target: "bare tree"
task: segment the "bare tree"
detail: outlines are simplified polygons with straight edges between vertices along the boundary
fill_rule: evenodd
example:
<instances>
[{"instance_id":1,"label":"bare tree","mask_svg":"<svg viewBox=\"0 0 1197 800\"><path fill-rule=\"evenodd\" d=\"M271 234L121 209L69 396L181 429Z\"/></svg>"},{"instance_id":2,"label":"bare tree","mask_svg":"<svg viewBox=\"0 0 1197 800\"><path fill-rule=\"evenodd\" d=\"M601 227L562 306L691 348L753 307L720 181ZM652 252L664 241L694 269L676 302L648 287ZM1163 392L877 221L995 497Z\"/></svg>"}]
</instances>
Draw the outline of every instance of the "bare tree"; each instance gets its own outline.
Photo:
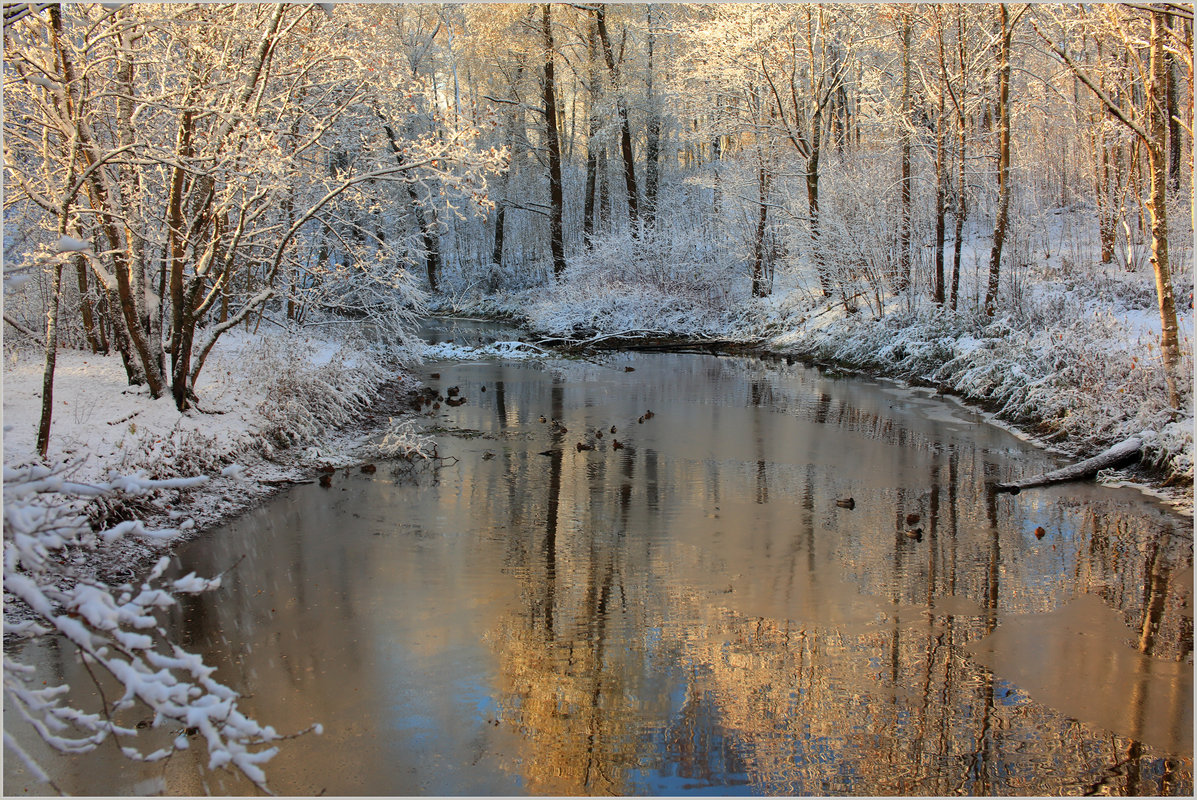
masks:
<instances>
[{"instance_id":1,"label":"bare tree","mask_svg":"<svg viewBox=\"0 0 1197 800\"><path fill-rule=\"evenodd\" d=\"M1181 358L1175 301L1168 247L1167 191L1168 183L1167 54L1170 36L1167 18L1171 12L1168 4L1152 4L1145 11L1111 9L1112 24L1122 31L1135 25L1148 40L1148 63L1143 65L1136 49L1128 45L1127 54L1137 65L1146 85L1141 103L1128 111L1105 91L1089 69L1078 63L1056 39L1036 26L1036 30L1056 55L1101 102L1113 117L1133 133L1147 151L1150 188L1148 204L1151 220L1151 261L1155 277L1158 311L1161 323L1160 347L1169 403L1173 409L1180 409L1181 401L1177 372ZM1128 35L1122 41L1132 41Z\"/></svg>"},{"instance_id":2,"label":"bare tree","mask_svg":"<svg viewBox=\"0 0 1197 800\"><path fill-rule=\"evenodd\" d=\"M551 17L551 3L544 3L542 7L542 28L544 48L543 77L543 107L545 119L546 146L549 165L550 203L550 241L554 274L561 275L566 269L564 246L563 213L564 203L560 139L558 130L555 67L556 50L554 42Z\"/></svg>"}]
</instances>

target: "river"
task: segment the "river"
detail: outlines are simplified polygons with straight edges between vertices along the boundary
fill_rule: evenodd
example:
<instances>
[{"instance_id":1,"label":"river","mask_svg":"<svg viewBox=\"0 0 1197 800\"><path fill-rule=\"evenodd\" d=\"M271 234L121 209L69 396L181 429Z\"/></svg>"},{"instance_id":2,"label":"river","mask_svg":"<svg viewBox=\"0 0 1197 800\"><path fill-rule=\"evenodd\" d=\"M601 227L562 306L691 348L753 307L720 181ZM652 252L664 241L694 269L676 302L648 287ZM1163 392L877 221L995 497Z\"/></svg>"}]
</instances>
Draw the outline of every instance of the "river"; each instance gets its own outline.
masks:
<instances>
[{"instance_id":1,"label":"river","mask_svg":"<svg viewBox=\"0 0 1197 800\"><path fill-rule=\"evenodd\" d=\"M177 550L176 571L214 574L235 565L219 590L187 601L170 620L178 638L218 667L217 678L245 694L245 711L284 732L321 722L325 732L287 741L266 768L272 790L284 795L643 794L934 795L1192 794L1192 523L1135 490L1080 483L995 497L985 486L1063 464L946 397L770 358L620 351L593 358L427 363L420 372L436 388L458 387L466 403L426 415L444 463L417 468L380 461L376 474L341 470L329 486L300 485ZM134 765L106 750L69 761L36 749L65 790L86 794L244 794L254 790L245 780L203 770L202 741L162 765ZM471 344L516 335L494 324L440 320L428 336ZM73 658L47 647L34 659L85 686ZM7 758L4 794L45 791Z\"/></svg>"}]
</instances>

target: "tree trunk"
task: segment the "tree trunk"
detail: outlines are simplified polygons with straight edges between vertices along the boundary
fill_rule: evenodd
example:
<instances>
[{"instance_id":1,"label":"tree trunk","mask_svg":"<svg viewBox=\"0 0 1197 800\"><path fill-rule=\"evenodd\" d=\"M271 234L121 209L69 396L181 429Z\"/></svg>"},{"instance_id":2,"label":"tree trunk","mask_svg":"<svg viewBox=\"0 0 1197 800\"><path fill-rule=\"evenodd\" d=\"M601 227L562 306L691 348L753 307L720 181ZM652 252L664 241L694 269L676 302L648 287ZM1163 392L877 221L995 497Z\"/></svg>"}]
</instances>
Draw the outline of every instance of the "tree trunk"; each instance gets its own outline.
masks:
<instances>
[{"instance_id":1,"label":"tree trunk","mask_svg":"<svg viewBox=\"0 0 1197 800\"><path fill-rule=\"evenodd\" d=\"M114 202L106 184L104 170L98 168L98 151L87 129L77 116L73 95L68 91L63 93L66 105L61 111L72 126L77 145L88 171L85 186L92 207L97 213L97 224L111 251L111 265L116 283L115 292L110 295L109 311L113 321L114 337L120 347L130 385L138 385L144 380L148 385L152 399L160 397L164 390L164 379L156 359L152 355L140 325L140 318L132 287L131 267L117 227L123 214L114 212ZM48 8L51 24L52 46L57 56L68 87L81 85L72 60L62 41L64 37L60 6L52 3Z\"/></svg>"},{"instance_id":2,"label":"tree trunk","mask_svg":"<svg viewBox=\"0 0 1197 800\"><path fill-rule=\"evenodd\" d=\"M1150 75L1146 102L1149 140L1146 144L1148 149L1151 190L1149 201L1151 221L1151 260L1155 275L1162 334L1160 345L1169 404L1174 409L1180 409L1181 400L1177 382L1177 372L1180 360L1177 319L1168 252L1167 191L1167 123L1164 103L1167 90L1165 26L1164 13L1154 9L1151 16Z\"/></svg>"},{"instance_id":3,"label":"tree trunk","mask_svg":"<svg viewBox=\"0 0 1197 800\"><path fill-rule=\"evenodd\" d=\"M896 289L901 292L909 286L911 278L910 248L912 207L911 184L911 49L912 23L910 11L904 8L902 12L902 81L900 166L901 170L900 187L900 201L901 205L898 242L898 259Z\"/></svg>"},{"instance_id":4,"label":"tree trunk","mask_svg":"<svg viewBox=\"0 0 1197 800\"><path fill-rule=\"evenodd\" d=\"M1117 169L1117 165L1099 130L1094 136L1097 166L1096 191L1096 200L1100 249L1100 263L1105 264L1112 263L1115 254L1117 230L1118 205L1114 196L1112 171Z\"/></svg>"},{"instance_id":5,"label":"tree trunk","mask_svg":"<svg viewBox=\"0 0 1197 800\"><path fill-rule=\"evenodd\" d=\"M1139 438L1130 438L1091 458L1061 469L1013 482L998 484L994 487L995 492L1017 494L1024 489L1086 479L1094 476L1101 470L1119 468L1136 462L1141 458L1142 442Z\"/></svg>"},{"instance_id":6,"label":"tree trunk","mask_svg":"<svg viewBox=\"0 0 1197 800\"><path fill-rule=\"evenodd\" d=\"M509 196L511 176L516 161L517 131L523 127L523 115L516 112L519 107L516 97L525 66L521 63L517 68L515 78L512 84L512 105L507 114L507 136L510 156L506 165L500 173L501 197L496 204L495 228L491 259L492 265L501 266L505 234L506 211L510 200Z\"/></svg>"},{"instance_id":7,"label":"tree trunk","mask_svg":"<svg viewBox=\"0 0 1197 800\"><path fill-rule=\"evenodd\" d=\"M595 228L597 177L599 144L598 135L601 125L597 108L600 95L599 91L597 29L597 23L593 23L587 37L589 62L588 121L586 176L584 193L583 238L586 247L590 249Z\"/></svg>"},{"instance_id":8,"label":"tree trunk","mask_svg":"<svg viewBox=\"0 0 1197 800\"><path fill-rule=\"evenodd\" d=\"M957 204L954 223L954 236L952 281L950 297L950 308L955 312L958 307L959 286L961 269L963 229L967 211L966 154L966 131L963 118L960 118L957 165Z\"/></svg>"},{"instance_id":9,"label":"tree trunk","mask_svg":"<svg viewBox=\"0 0 1197 800\"><path fill-rule=\"evenodd\" d=\"M763 152L761 153L758 171L758 217L754 240L754 257L752 269L752 293L754 297L763 297L769 295L769 290L765 276L767 255L766 250L766 243L768 204L768 172L765 165Z\"/></svg>"},{"instance_id":10,"label":"tree trunk","mask_svg":"<svg viewBox=\"0 0 1197 800\"><path fill-rule=\"evenodd\" d=\"M542 4L542 27L544 46L544 69L543 94L547 152L549 164L550 202L550 242L554 274L559 277L566 269L564 249L563 214L563 187L560 142L558 133L557 120L555 77L555 48L551 25L551 4Z\"/></svg>"},{"instance_id":11,"label":"tree trunk","mask_svg":"<svg viewBox=\"0 0 1197 800\"><path fill-rule=\"evenodd\" d=\"M950 305L952 311L956 311L958 307L959 284L961 265L963 227L967 212L967 186L966 163L967 121L964 111L967 99L967 54L963 12L961 7L957 5L957 53L960 72L960 96L955 104L958 133L957 176L956 186L957 202L954 233L953 272Z\"/></svg>"},{"instance_id":12,"label":"tree trunk","mask_svg":"<svg viewBox=\"0 0 1197 800\"><path fill-rule=\"evenodd\" d=\"M194 327L184 301L187 236L183 207L184 183L188 175L186 165L192 156L191 140L193 129L193 111L186 107L182 113L176 137L176 164L173 170L169 188L167 214L167 231L169 254L169 284L171 313L170 336L171 385L175 402L180 411L186 409L186 397L180 375L186 376L189 358L183 343L185 337L190 342L189 330Z\"/></svg>"},{"instance_id":13,"label":"tree trunk","mask_svg":"<svg viewBox=\"0 0 1197 800\"><path fill-rule=\"evenodd\" d=\"M999 285L1001 256L1008 223L1011 117L1009 97L1011 31L1006 4L999 4L999 11L1001 26L998 72L998 99L997 110L999 134L998 173L998 205L992 244L987 288L984 305L985 314L992 317L995 312Z\"/></svg>"},{"instance_id":14,"label":"tree trunk","mask_svg":"<svg viewBox=\"0 0 1197 800\"><path fill-rule=\"evenodd\" d=\"M661 123L658 106L658 100L654 91L653 58L654 38L653 29L653 7L650 3L647 7L647 96L648 112L646 126L645 167L645 202L644 215L646 227L651 228L655 225L659 182L659 159Z\"/></svg>"},{"instance_id":15,"label":"tree trunk","mask_svg":"<svg viewBox=\"0 0 1197 800\"><path fill-rule=\"evenodd\" d=\"M608 230L612 213L611 208L611 191L606 147L602 147L598 152L596 169L598 183L597 192L598 196L597 203L598 207L595 220L595 230L602 230L606 222Z\"/></svg>"},{"instance_id":16,"label":"tree trunk","mask_svg":"<svg viewBox=\"0 0 1197 800\"><path fill-rule=\"evenodd\" d=\"M502 256L504 244L504 233L505 219L507 207L506 203L501 203L497 205L495 220L495 227L491 257L491 263L497 267L502 266Z\"/></svg>"},{"instance_id":17,"label":"tree trunk","mask_svg":"<svg viewBox=\"0 0 1197 800\"><path fill-rule=\"evenodd\" d=\"M420 230L425 257L426 273L430 289L434 293L439 291L439 274L441 266L441 256L438 236L434 222L427 217L415 186L414 177L409 174L403 179L413 214ZM376 110L389 141L392 151L399 165L403 166L405 161L394 130L379 110ZM247 295L249 290L247 285Z\"/></svg>"},{"instance_id":18,"label":"tree trunk","mask_svg":"<svg viewBox=\"0 0 1197 800\"><path fill-rule=\"evenodd\" d=\"M1168 152L1168 186L1171 191L1179 190L1182 165L1182 152L1181 127L1178 119L1181 113L1178 104L1178 91L1175 76L1175 58L1170 50L1165 49L1163 70L1165 75L1166 101ZM1174 20L1170 17L1164 22L1170 27L1173 23L1183 25L1184 20Z\"/></svg>"},{"instance_id":19,"label":"tree trunk","mask_svg":"<svg viewBox=\"0 0 1197 800\"><path fill-rule=\"evenodd\" d=\"M944 53L943 29L941 13L937 10L935 16L935 23L940 69L940 87L935 135L936 145L935 178L936 195L935 252L935 270L933 292L933 302L942 307L945 301L946 175L946 126L947 122L946 96L948 92L948 78Z\"/></svg>"},{"instance_id":20,"label":"tree trunk","mask_svg":"<svg viewBox=\"0 0 1197 800\"><path fill-rule=\"evenodd\" d=\"M825 261L821 247L821 233L819 211L819 182L822 109L818 109L813 115L811 120L812 132L805 167L805 180L808 205L808 215L812 254L824 298L832 295L831 277Z\"/></svg>"},{"instance_id":21,"label":"tree trunk","mask_svg":"<svg viewBox=\"0 0 1197 800\"><path fill-rule=\"evenodd\" d=\"M137 313L138 338L143 339L152 366L146 365L146 371L165 376L165 355L163 350L161 324L161 295L157 307L152 315L149 300L152 284L151 267L147 258L147 243L141 236L146 227L144 217L146 211L141 200L144 194L142 173L138 167L118 167L119 179L113 189L123 213L122 219L124 240L127 248L131 285ZM136 48L140 33L126 27L118 31L120 46L116 66L118 91L116 124L119 146L132 147L137 141L134 116L137 110L134 98ZM113 15L109 20L114 27L126 24ZM184 105L189 104L192 98L189 90L185 96Z\"/></svg>"},{"instance_id":22,"label":"tree trunk","mask_svg":"<svg viewBox=\"0 0 1197 800\"><path fill-rule=\"evenodd\" d=\"M42 400L36 444L38 453L43 459L47 458L49 437L53 411L53 386L56 364L58 329L58 318L62 273L63 267L61 261L55 265L52 289L52 294L47 312L47 318L45 342L45 358L43 376Z\"/></svg>"},{"instance_id":23,"label":"tree trunk","mask_svg":"<svg viewBox=\"0 0 1197 800\"><path fill-rule=\"evenodd\" d=\"M79 291L80 311L87 341L93 353L102 353L107 354L107 347L98 333L90 296L88 269L85 258L77 256L74 260L76 271L77 286Z\"/></svg>"},{"instance_id":24,"label":"tree trunk","mask_svg":"<svg viewBox=\"0 0 1197 800\"><path fill-rule=\"evenodd\" d=\"M638 219L638 190L635 174L634 157L631 139L627 105L620 86L618 72L605 20L605 4L598 4L595 11L597 28L613 90L617 98L617 113L620 129L620 147L623 164L625 189L629 212L629 220L634 232Z\"/></svg>"}]
</instances>

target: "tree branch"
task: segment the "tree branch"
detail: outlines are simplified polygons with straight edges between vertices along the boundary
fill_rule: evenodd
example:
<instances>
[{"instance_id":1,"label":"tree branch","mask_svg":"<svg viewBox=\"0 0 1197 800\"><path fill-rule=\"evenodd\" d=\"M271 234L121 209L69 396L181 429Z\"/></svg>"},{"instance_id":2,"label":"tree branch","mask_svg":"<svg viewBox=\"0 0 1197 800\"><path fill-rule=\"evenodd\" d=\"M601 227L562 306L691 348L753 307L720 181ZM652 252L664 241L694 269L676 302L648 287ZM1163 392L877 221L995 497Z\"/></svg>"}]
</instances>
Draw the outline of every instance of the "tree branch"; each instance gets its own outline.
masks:
<instances>
[{"instance_id":1,"label":"tree branch","mask_svg":"<svg viewBox=\"0 0 1197 800\"><path fill-rule=\"evenodd\" d=\"M1094 80L1086 71L1072 60L1066 52L1040 30L1033 20L1031 26L1049 47L1073 73L1084 84L1092 91L1112 115L1124 124L1137 136L1146 143L1150 143L1150 138L1146 130L1136 121L1127 115L1120 107Z\"/></svg>"}]
</instances>

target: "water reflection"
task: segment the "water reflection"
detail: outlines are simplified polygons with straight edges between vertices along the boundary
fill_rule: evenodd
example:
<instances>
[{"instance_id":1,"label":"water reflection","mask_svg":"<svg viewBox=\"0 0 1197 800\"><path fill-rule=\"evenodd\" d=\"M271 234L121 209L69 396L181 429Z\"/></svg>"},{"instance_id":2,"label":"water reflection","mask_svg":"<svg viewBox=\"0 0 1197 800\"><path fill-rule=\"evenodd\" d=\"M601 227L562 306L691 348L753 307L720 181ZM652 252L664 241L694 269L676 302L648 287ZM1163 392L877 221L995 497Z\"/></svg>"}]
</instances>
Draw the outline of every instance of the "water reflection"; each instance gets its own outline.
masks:
<instances>
[{"instance_id":1,"label":"water reflection","mask_svg":"<svg viewBox=\"0 0 1197 800\"><path fill-rule=\"evenodd\" d=\"M337 474L331 489L304 486L182 551L180 569L214 574L244 556L221 592L191 602L174 621L190 643L209 651L222 679L246 690L248 709L286 731L322 721L326 734L289 742L269 767L273 789L284 794L969 794L1192 794L1192 527L1132 493L1080 485L995 497L984 484L1056 465L1054 460L942 400L888 386L836 379L784 362L642 353L575 362L430 365L440 387L459 386L468 403L436 413L440 450L461 460L411 482L401 474ZM249 787L221 776L200 778L198 746L156 770L112 769L77 779L92 792L119 793L156 776L170 793L244 793ZM6 791L21 787L6 765Z\"/></svg>"}]
</instances>

